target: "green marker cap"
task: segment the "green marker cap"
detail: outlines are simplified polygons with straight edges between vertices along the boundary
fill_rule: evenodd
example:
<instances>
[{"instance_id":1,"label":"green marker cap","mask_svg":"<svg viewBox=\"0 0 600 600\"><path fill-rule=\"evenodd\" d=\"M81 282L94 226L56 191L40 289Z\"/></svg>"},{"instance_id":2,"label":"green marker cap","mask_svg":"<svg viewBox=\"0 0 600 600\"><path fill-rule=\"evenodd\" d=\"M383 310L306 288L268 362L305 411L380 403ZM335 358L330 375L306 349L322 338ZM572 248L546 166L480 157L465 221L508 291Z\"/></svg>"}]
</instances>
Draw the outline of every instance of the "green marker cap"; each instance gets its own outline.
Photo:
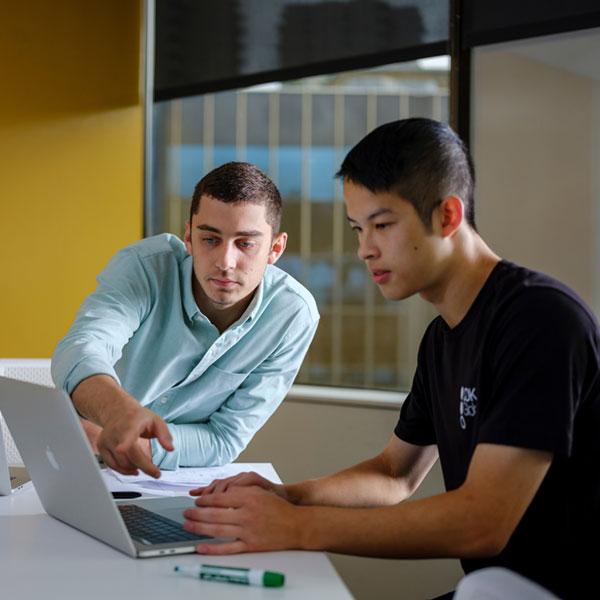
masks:
<instances>
[{"instance_id":1,"label":"green marker cap","mask_svg":"<svg viewBox=\"0 0 600 600\"><path fill-rule=\"evenodd\" d=\"M263 587L283 587L285 580L285 575L282 573L269 571L265 571L263 575Z\"/></svg>"}]
</instances>

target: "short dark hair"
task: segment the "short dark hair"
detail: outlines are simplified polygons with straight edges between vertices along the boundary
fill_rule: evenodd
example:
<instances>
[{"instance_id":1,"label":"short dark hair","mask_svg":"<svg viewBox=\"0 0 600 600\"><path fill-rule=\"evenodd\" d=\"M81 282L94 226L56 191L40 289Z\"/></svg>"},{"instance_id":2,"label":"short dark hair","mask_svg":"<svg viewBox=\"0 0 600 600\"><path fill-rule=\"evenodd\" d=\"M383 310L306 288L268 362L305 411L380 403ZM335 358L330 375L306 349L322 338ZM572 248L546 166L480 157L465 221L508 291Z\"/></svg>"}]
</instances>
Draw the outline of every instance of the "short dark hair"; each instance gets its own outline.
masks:
<instances>
[{"instance_id":1,"label":"short dark hair","mask_svg":"<svg viewBox=\"0 0 600 600\"><path fill-rule=\"evenodd\" d=\"M190 222L198 210L201 196L209 196L226 203L248 202L265 206L265 217L274 234L278 233L281 224L282 202L278 189L269 177L254 165L243 162L228 162L211 171L202 178L196 186L193 193L190 211Z\"/></svg>"},{"instance_id":2,"label":"short dark hair","mask_svg":"<svg viewBox=\"0 0 600 600\"><path fill-rule=\"evenodd\" d=\"M455 132L446 124L426 118L410 118L381 125L370 133L351 149L345 158L336 176L360 185L373 192L394 192L412 204L425 226L430 229L433 210L448 196L455 194L464 202L466 222L476 230L474 212L474 169L472 160L465 145Z\"/></svg>"}]
</instances>

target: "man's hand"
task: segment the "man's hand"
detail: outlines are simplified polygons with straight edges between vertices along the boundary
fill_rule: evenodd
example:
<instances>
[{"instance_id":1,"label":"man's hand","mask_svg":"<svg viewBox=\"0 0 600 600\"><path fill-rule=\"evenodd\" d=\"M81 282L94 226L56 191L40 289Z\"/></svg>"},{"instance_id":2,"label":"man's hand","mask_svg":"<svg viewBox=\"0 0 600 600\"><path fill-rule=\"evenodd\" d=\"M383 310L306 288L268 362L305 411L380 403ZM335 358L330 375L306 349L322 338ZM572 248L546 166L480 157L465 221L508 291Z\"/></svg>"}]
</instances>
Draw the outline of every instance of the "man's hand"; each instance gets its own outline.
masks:
<instances>
[{"instance_id":1,"label":"man's hand","mask_svg":"<svg viewBox=\"0 0 600 600\"><path fill-rule=\"evenodd\" d=\"M139 469L157 479L160 475L160 469L153 464L150 443L150 438L157 438L163 447L169 451L173 450L171 436L165 421L152 411L137 405L130 405L123 410L115 411L105 422L102 431L97 441L98 450L107 466L125 475L136 475Z\"/></svg>"},{"instance_id":2,"label":"man's hand","mask_svg":"<svg viewBox=\"0 0 600 600\"><path fill-rule=\"evenodd\" d=\"M86 419L80 418L80 422L95 455L99 453L97 445L98 438L102 430L103 429L99 426Z\"/></svg>"},{"instance_id":3,"label":"man's hand","mask_svg":"<svg viewBox=\"0 0 600 600\"><path fill-rule=\"evenodd\" d=\"M262 476L255 472L245 472L223 479L217 479L213 481L207 486L199 487L190 491L190 495L195 496L203 496L211 494L222 494L236 486L256 486L268 491L272 492L284 499L289 501L284 486L275 484Z\"/></svg>"},{"instance_id":4,"label":"man's hand","mask_svg":"<svg viewBox=\"0 0 600 600\"><path fill-rule=\"evenodd\" d=\"M193 533L215 537L224 537L235 538L234 541L217 544L200 544L195 547L198 553L216 555L246 552L281 550L302 547L303 513L307 509L291 504L274 493L257 486L231 486L226 493L214 493L201 495L196 501L197 508L191 508L184 511L184 529Z\"/></svg>"},{"instance_id":5,"label":"man's hand","mask_svg":"<svg viewBox=\"0 0 600 600\"><path fill-rule=\"evenodd\" d=\"M165 421L155 413L143 407L111 377L106 375L94 375L80 382L70 395L79 413L94 423L82 423L93 447L102 457L107 466L125 475L137 474L139 469L156 478L160 477L160 471L152 462L150 439L157 438L160 444L168 451L173 451L172 439Z\"/></svg>"}]
</instances>

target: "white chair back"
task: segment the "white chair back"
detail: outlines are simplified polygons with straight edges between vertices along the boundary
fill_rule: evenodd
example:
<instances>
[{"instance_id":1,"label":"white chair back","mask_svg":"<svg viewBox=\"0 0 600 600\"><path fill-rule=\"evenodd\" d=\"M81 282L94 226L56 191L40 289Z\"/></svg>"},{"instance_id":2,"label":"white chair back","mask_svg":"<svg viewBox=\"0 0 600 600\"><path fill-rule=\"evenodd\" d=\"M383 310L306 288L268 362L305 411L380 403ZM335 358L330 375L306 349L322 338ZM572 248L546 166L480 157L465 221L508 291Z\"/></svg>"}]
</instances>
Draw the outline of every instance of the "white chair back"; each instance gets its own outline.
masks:
<instances>
[{"instance_id":1,"label":"white chair back","mask_svg":"<svg viewBox=\"0 0 600 600\"><path fill-rule=\"evenodd\" d=\"M555 595L538 584L508 569L499 567L490 567L471 572L460 581L452 600L560 600Z\"/></svg>"},{"instance_id":2,"label":"white chair back","mask_svg":"<svg viewBox=\"0 0 600 600\"><path fill-rule=\"evenodd\" d=\"M11 378L47 386L54 387L50 371L50 359L0 359L0 376ZM4 440L8 464L11 466L23 466L23 462L4 419L0 413L0 426L2 430L2 436Z\"/></svg>"}]
</instances>

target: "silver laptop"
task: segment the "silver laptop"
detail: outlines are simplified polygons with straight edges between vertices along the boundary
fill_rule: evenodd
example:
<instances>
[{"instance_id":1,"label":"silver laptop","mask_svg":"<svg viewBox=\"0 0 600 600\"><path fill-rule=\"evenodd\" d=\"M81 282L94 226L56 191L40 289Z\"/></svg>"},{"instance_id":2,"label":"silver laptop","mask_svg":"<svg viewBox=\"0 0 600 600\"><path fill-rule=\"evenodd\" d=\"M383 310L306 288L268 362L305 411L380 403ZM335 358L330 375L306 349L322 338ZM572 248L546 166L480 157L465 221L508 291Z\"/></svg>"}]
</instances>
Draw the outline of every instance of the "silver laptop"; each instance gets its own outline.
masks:
<instances>
[{"instance_id":1,"label":"silver laptop","mask_svg":"<svg viewBox=\"0 0 600 600\"><path fill-rule=\"evenodd\" d=\"M9 466L6 451L6 443L3 436L2 427L0 423L0 495L8 495L15 491L22 489L30 480L25 467Z\"/></svg>"},{"instance_id":2,"label":"silver laptop","mask_svg":"<svg viewBox=\"0 0 600 600\"><path fill-rule=\"evenodd\" d=\"M195 552L196 543L217 543L230 540L193 535L182 529L182 511L193 504L192 497L149 498L132 501L115 501L105 483L98 464L69 397L62 391L38 385L0 377L0 408L46 512L57 519L133 557L146 557Z\"/></svg>"}]
</instances>

